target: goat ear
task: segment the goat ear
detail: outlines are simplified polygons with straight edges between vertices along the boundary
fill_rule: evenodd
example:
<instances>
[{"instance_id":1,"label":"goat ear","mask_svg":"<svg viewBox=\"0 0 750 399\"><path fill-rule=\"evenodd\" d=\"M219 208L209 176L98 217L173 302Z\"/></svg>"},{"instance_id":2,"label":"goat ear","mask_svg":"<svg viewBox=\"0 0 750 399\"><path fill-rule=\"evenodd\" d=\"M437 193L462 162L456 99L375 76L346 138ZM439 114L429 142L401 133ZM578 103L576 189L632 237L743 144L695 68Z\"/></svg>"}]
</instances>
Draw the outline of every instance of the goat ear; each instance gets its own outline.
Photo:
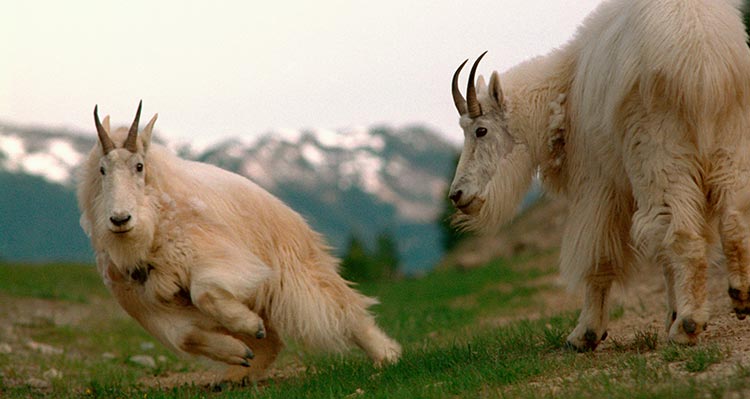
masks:
<instances>
[{"instance_id":1,"label":"goat ear","mask_svg":"<svg viewBox=\"0 0 750 399\"><path fill-rule=\"evenodd\" d=\"M484 78L483 75L480 75L477 79L476 86L477 92L480 93L484 92L487 88L487 86Z\"/></svg>"},{"instance_id":2,"label":"goat ear","mask_svg":"<svg viewBox=\"0 0 750 399\"><path fill-rule=\"evenodd\" d=\"M145 127L141 131L139 136L142 142L144 152L147 152L151 141L153 128L156 121L158 117L158 112L151 119Z\"/></svg>"},{"instance_id":3,"label":"goat ear","mask_svg":"<svg viewBox=\"0 0 750 399\"><path fill-rule=\"evenodd\" d=\"M489 90L490 96L494 99L498 106L502 108L503 104L503 95L499 77L498 73L495 70L490 77Z\"/></svg>"},{"instance_id":4,"label":"goat ear","mask_svg":"<svg viewBox=\"0 0 750 399\"><path fill-rule=\"evenodd\" d=\"M111 134L110 125L110 116L108 115L106 115L103 120L102 126L104 127L105 131L109 134Z\"/></svg>"}]
</instances>

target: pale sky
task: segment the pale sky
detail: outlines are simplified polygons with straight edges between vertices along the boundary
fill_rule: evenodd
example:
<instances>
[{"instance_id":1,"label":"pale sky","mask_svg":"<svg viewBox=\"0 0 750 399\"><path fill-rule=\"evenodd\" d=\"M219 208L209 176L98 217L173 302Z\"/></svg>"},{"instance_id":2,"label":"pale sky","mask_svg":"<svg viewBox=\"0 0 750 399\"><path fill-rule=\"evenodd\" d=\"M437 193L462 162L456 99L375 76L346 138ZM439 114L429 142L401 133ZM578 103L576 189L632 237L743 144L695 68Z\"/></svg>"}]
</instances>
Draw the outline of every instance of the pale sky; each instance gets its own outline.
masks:
<instances>
[{"instance_id":1,"label":"pale sky","mask_svg":"<svg viewBox=\"0 0 750 399\"><path fill-rule=\"evenodd\" d=\"M316 1L192 1L176 0L82 1L84 0L6 1L0 9L0 121L58 127L94 132L92 110L99 103L100 115L111 114L114 124L130 124L140 98L144 103L142 124L158 111L157 132L168 138L203 141L232 136L248 137L279 129L336 128L378 124L401 126L421 122L440 131L456 143L462 139L450 93L450 79L459 63L489 50L480 67L482 73L501 71L527 58L545 53L568 40L582 20L602 0L516 0L446 1L442 0Z\"/></svg>"}]
</instances>

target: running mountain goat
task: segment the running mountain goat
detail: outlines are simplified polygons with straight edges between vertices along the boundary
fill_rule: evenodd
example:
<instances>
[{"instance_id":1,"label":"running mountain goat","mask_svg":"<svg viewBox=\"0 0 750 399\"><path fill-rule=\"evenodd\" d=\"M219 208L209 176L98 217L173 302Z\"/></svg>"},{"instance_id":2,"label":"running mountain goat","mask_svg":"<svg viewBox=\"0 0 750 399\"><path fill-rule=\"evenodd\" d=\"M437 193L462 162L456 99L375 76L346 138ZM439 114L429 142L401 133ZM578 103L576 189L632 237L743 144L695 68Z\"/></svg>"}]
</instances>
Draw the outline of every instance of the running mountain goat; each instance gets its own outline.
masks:
<instances>
[{"instance_id":1,"label":"running mountain goat","mask_svg":"<svg viewBox=\"0 0 750 399\"><path fill-rule=\"evenodd\" d=\"M394 362L400 358L401 347L378 328L367 308L377 302L356 292L338 275L338 260L330 254L320 235L313 231L299 215L269 193L245 178L210 165L181 159L150 140L156 114L139 134L138 128L141 105L130 129L119 129L110 134L108 116L101 124L95 107L94 114L99 140L83 165L78 191L82 227L90 236L99 269L105 282L123 308L157 339L176 352L200 355L232 365L250 367L247 372L262 372L273 362L283 345L281 336L290 336L312 347L339 351L351 344L361 347L375 363Z\"/></svg>"},{"instance_id":2,"label":"running mountain goat","mask_svg":"<svg viewBox=\"0 0 750 399\"><path fill-rule=\"evenodd\" d=\"M494 71L487 86L481 77L473 83L479 58L471 69L465 100L456 85L462 64L453 77L452 93L466 140L449 195L459 211L456 224L472 230L489 230L509 220L537 171L547 190L561 194L570 204L561 248L561 274L573 286L584 285L584 301L578 324L568 338L568 343L579 350L593 350L607 335L609 291L614 281L625 283L638 264L656 263L663 268L667 286L669 340L680 343L694 344L709 320L706 283L710 249L720 246L728 269L730 296L738 319L750 314L750 231L744 209L748 203L750 124L750 54L738 4L724 0L613 0L604 2L586 19L571 41L545 56L531 59L500 75Z\"/></svg>"}]
</instances>

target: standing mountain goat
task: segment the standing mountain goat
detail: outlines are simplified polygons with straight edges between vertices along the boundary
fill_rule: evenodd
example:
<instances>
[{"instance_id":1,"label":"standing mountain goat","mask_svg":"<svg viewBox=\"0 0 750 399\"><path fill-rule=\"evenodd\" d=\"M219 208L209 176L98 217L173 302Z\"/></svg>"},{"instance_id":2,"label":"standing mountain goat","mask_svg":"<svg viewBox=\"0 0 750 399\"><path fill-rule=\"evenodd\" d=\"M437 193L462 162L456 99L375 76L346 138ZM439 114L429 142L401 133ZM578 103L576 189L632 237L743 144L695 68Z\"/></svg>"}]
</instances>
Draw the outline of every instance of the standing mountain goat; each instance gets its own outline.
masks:
<instances>
[{"instance_id":1,"label":"standing mountain goat","mask_svg":"<svg viewBox=\"0 0 750 399\"><path fill-rule=\"evenodd\" d=\"M747 202L742 190L748 186L750 130L750 55L738 6L725 0L609 0L600 5L584 22L570 42L546 55L523 63L500 75L493 71L488 84L473 81L479 58L472 68L465 100L456 86L460 68L453 77L453 95L466 140L449 196L459 210L456 223L472 230L487 230L510 219L537 170L547 189L561 194L569 201L569 213L561 248L561 273L573 285L585 285L584 305L577 326L568 338L569 344L581 350L594 349L607 334L609 292L613 281L625 282L637 263L656 262L663 267L667 285L669 339L679 343L694 343L708 321L706 281L709 249L720 240L729 273L729 291L738 319L750 313L750 231L741 206Z\"/></svg>"},{"instance_id":2,"label":"standing mountain goat","mask_svg":"<svg viewBox=\"0 0 750 399\"><path fill-rule=\"evenodd\" d=\"M95 107L94 114L99 140L83 166L78 192L82 228L89 234L96 253L98 269L121 306L147 330L172 350L200 355L232 365L253 366L251 372L268 367L283 346L280 336L287 335L319 349L338 350L350 344L357 344L377 363L397 361L402 349L378 328L367 307L377 302L354 291L337 273L338 261L330 255L321 237L306 224L303 218L270 194L245 178L210 165L179 159L160 146L150 142L156 114L139 134L140 105L130 130L120 129L110 135L109 118L100 123Z\"/></svg>"}]
</instances>

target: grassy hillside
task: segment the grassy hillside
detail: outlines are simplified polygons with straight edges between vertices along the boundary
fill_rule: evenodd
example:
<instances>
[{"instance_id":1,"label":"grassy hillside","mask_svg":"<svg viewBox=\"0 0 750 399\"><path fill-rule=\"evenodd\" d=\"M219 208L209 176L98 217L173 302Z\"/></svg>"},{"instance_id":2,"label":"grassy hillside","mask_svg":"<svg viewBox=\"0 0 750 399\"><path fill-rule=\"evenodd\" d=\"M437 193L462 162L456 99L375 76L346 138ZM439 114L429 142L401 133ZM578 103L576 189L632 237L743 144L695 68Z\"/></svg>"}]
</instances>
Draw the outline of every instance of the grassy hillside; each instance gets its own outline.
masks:
<instances>
[{"instance_id":1,"label":"grassy hillside","mask_svg":"<svg viewBox=\"0 0 750 399\"><path fill-rule=\"evenodd\" d=\"M171 386L170 377L187 376L214 367L204 362L174 357L120 310L103 287L93 267L77 265L26 266L0 265L0 398L123 398L127 397L150 398L309 398L530 397L722 397L732 392L741 395L750 392L750 372L723 341L712 340L690 349L665 344L663 334L644 323L630 334L615 332L596 353L578 354L565 349L564 339L575 323L575 312L558 305L564 296L554 283L555 252L488 263L485 267L465 271L441 270L421 279L359 286L362 291L380 298L382 304L375 308L380 325L405 346L402 362L378 370L357 350L341 355L310 354L293 345L284 352L269 380L249 385L195 385ZM611 314L616 323L639 311L620 305ZM137 354L153 358L153 366L135 363Z\"/></svg>"}]
</instances>

